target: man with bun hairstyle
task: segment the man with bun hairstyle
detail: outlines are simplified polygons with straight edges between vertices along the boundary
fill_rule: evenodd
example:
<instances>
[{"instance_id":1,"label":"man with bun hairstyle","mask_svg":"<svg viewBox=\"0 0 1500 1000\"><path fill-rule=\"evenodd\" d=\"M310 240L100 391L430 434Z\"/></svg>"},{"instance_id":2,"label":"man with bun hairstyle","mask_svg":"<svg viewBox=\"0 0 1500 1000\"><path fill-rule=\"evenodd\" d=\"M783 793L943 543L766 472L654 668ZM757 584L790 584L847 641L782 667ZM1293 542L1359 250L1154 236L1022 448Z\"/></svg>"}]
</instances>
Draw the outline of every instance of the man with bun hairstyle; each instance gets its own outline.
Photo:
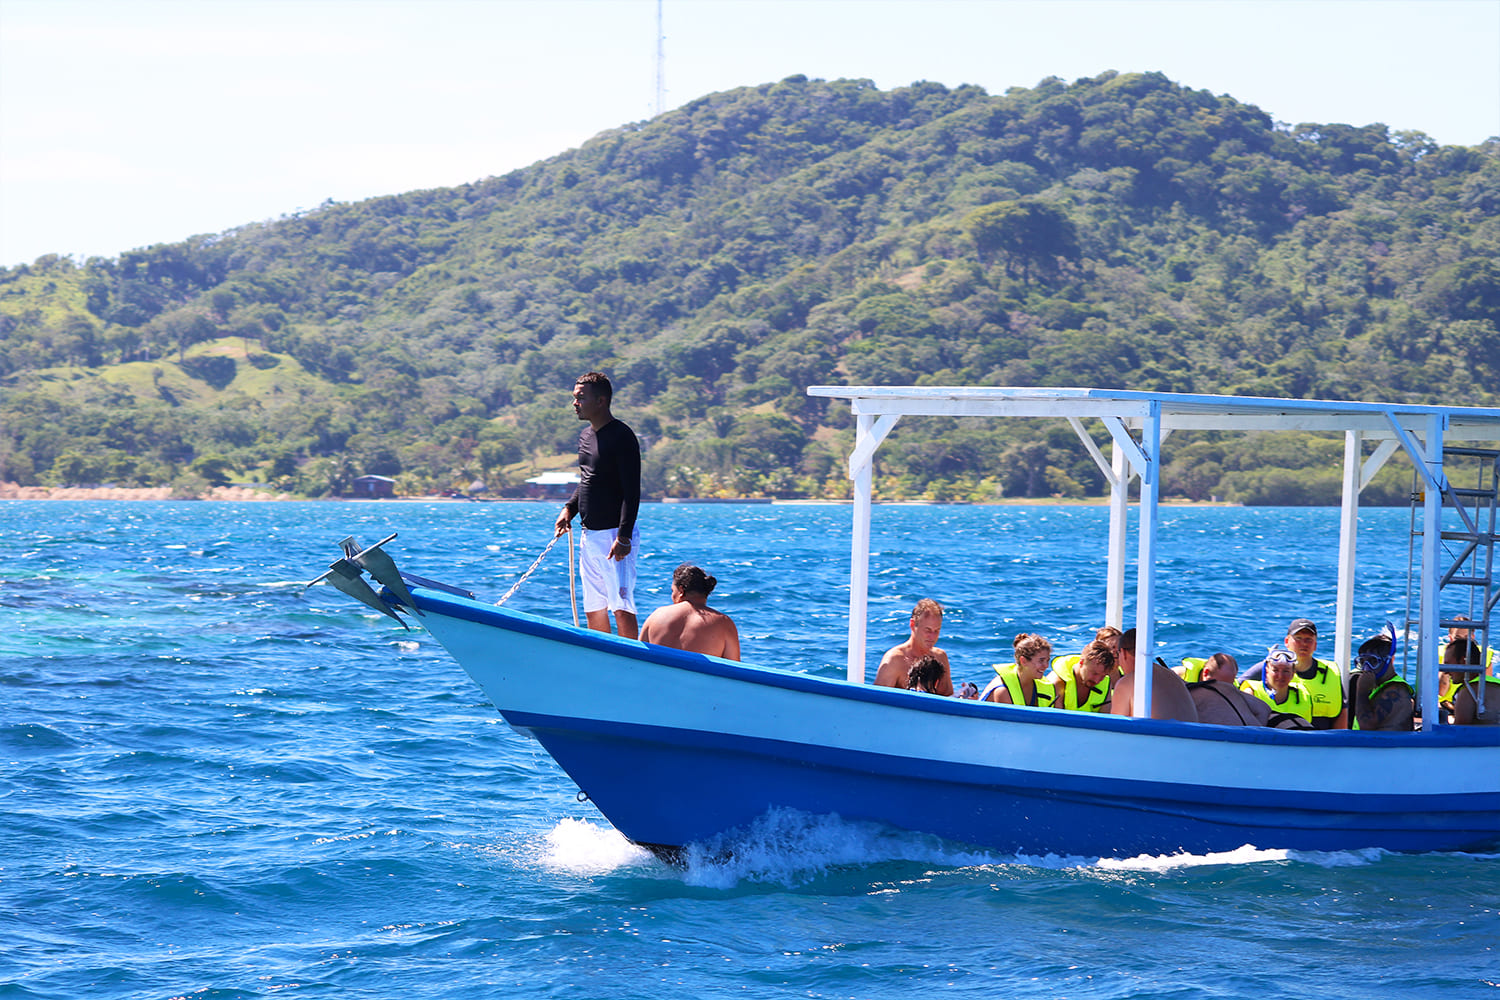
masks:
<instances>
[{"instance_id":1,"label":"man with bun hairstyle","mask_svg":"<svg viewBox=\"0 0 1500 1000\"><path fill-rule=\"evenodd\" d=\"M695 565L683 563L674 570L671 589L672 603L653 611L643 625L640 637L643 641L737 661L741 658L737 627L729 616L708 606L706 601L718 582Z\"/></svg>"}]
</instances>

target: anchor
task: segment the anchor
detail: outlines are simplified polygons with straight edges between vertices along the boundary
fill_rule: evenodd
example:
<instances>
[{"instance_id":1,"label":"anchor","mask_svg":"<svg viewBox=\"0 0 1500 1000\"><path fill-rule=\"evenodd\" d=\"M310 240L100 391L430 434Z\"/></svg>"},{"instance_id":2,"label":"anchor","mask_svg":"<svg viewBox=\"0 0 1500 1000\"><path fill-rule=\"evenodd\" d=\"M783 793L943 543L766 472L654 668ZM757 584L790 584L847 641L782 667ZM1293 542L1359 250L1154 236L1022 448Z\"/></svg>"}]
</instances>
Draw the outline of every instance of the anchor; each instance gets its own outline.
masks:
<instances>
[{"instance_id":1,"label":"anchor","mask_svg":"<svg viewBox=\"0 0 1500 1000\"><path fill-rule=\"evenodd\" d=\"M305 585L303 591L326 579L338 590L400 623L405 630L410 628L406 621L381 599L363 578L363 573L367 572L392 592L403 605L422 615L393 560L381 547L397 537L397 532L362 550L351 535L339 543L344 556L330 564L329 570Z\"/></svg>"}]
</instances>

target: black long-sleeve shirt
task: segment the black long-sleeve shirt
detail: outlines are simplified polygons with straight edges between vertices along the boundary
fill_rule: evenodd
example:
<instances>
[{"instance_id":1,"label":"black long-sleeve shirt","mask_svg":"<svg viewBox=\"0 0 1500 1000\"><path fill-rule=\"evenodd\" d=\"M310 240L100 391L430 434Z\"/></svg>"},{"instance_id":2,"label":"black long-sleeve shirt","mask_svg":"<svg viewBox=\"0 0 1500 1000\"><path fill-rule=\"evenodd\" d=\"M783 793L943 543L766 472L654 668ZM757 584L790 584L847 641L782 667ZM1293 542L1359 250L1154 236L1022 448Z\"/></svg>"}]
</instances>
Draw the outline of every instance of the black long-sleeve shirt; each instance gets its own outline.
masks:
<instances>
[{"instance_id":1,"label":"black long-sleeve shirt","mask_svg":"<svg viewBox=\"0 0 1500 1000\"><path fill-rule=\"evenodd\" d=\"M579 439L579 484L566 506L570 514L580 513L583 527L590 530L618 529L618 536L627 540L631 538L637 518L640 499L641 454L638 440L630 428L618 419L613 419L596 432L592 426L584 428Z\"/></svg>"}]
</instances>

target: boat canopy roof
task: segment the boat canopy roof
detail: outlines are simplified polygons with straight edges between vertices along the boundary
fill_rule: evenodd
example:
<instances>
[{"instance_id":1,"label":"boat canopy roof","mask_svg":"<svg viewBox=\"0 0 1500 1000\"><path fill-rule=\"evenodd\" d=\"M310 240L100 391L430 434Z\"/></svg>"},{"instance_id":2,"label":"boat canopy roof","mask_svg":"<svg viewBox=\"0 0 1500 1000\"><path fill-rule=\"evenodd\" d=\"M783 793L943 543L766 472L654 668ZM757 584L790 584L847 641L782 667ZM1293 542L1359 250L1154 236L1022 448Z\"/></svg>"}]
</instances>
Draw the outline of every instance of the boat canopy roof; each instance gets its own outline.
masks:
<instances>
[{"instance_id":1,"label":"boat canopy roof","mask_svg":"<svg viewBox=\"0 0 1500 1000\"><path fill-rule=\"evenodd\" d=\"M1362 431L1367 438L1394 435L1393 423L1408 431L1420 430L1426 419L1435 415L1445 422L1444 438L1451 441L1500 439L1500 408L1358 401L1317 400L1066 387L845 386L809 386L809 396L850 399L855 414L934 415L988 417L1119 417L1129 426L1137 426L1157 408L1161 429L1246 430Z\"/></svg>"},{"instance_id":2,"label":"boat canopy roof","mask_svg":"<svg viewBox=\"0 0 1500 1000\"><path fill-rule=\"evenodd\" d=\"M1421 508L1421 559L1410 588L1419 614L1406 624L1415 626L1424 729L1436 723L1438 628L1450 624L1439 608L1438 590L1449 581L1483 586L1476 611L1464 624L1488 638L1491 610L1499 598L1490 569L1495 540L1495 504L1500 492L1500 446L1477 447L1472 442L1500 442L1500 408L1358 401L1314 400L1069 387L810 386L809 396L849 400L857 426L847 474L853 482L854 516L851 567L848 679L864 682L872 473L875 452L902 416L926 416L1066 419L1100 470L1110 490L1109 561L1106 584L1105 623L1123 628L1126 563L1126 510L1130 503L1129 481L1139 477L1137 540L1136 622L1138 649L1154 650L1155 543L1163 441L1174 430L1342 432L1345 439L1334 652L1341 670L1349 669L1352 630L1358 495L1390 457L1401 450L1410 458L1422 484L1413 499ZM1491 464L1489 491L1451 488L1444 466L1448 454ZM1133 706L1138 713L1149 710L1152 671L1136 671ZM1111 454L1107 457L1082 420L1099 419L1109 433ZM1443 559L1439 539L1463 541L1457 559ZM1464 507L1464 497L1488 496L1488 524L1477 505ZM1478 561L1483 552L1483 577L1460 575L1462 565ZM1445 503L1461 518L1457 530L1444 530ZM1376 445L1372 454L1363 452L1366 442Z\"/></svg>"}]
</instances>

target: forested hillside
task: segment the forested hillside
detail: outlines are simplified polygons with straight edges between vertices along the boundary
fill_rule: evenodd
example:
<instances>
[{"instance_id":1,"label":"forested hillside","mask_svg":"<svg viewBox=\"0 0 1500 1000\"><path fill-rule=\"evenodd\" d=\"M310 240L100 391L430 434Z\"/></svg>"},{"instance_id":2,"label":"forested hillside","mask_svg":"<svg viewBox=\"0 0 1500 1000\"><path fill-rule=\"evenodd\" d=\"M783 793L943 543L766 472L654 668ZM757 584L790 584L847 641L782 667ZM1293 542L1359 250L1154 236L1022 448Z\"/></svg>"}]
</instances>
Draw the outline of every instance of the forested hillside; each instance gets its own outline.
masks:
<instances>
[{"instance_id":1,"label":"forested hillside","mask_svg":"<svg viewBox=\"0 0 1500 1000\"><path fill-rule=\"evenodd\" d=\"M196 486L251 478L312 496L339 491L359 473L394 475L405 493L485 480L493 491L570 460L578 428L566 401L575 375L598 367L616 381L616 409L645 439L648 493L846 495L840 460L852 434L846 409L805 397L809 383L1079 385L1308 397L1500 403L1500 140L1465 149L1376 125L1277 125L1257 108L1147 74L1107 74L1069 84L1054 79L998 96L924 83L883 93L865 81L790 80L708 96L649 122L623 127L533 167L457 188L392 195L80 263L54 256L0 271L0 481ZM1103 482L1069 429L906 420L881 454L879 495L949 499L1098 494ZM1181 436L1163 483L1169 494L1282 503L1324 502L1335 496L1339 441L1305 438ZM1374 499L1404 497L1407 482L1393 466L1371 488Z\"/></svg>"}]
</instances>

